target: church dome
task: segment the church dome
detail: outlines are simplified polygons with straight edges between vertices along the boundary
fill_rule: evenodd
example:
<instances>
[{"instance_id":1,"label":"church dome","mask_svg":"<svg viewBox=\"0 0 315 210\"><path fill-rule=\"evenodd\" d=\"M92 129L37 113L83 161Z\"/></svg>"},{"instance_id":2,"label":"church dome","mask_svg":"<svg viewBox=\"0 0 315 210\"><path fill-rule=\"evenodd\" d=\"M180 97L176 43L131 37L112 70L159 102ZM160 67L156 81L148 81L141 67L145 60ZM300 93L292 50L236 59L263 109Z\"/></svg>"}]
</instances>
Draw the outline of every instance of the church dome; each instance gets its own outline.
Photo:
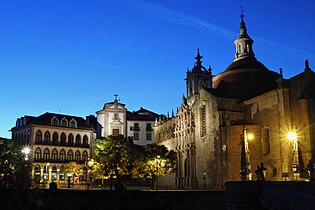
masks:
<instances>
[{"instance_id":1,"label":"church dome","mask_svg":"<svg viewBox=\"0 0 315 210\"><path fill-rule=\"evenodd\" d=\"M277 80L280 76L278 73L268 70L262 63L257 60L254 53L252 49L252 45L254 41L248 36L246 27L245 23L243 19L245 15L241 15L240 34L234 43L236 47L236 52L234 60L223 72L214 77L214 88L219 90L227 96L244 100L257 96L263 93L271 90L277 88Z\"/></svg>"}]
</instances>

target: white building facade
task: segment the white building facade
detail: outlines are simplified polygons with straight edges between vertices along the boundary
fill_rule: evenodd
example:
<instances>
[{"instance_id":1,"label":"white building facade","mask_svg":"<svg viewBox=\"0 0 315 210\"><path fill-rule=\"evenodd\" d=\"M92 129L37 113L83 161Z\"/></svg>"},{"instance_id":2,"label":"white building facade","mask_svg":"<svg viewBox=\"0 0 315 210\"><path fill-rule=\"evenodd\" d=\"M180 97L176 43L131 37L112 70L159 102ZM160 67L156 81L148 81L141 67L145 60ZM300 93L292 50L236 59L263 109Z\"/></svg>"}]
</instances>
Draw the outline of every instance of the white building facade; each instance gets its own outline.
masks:
<instances>
[{"instance_id":1,"label":"white building facade","mask_svg":"<svg viewBox=\"0 0 315 210\"><path fill-rule=\"evenodd\" d=\"M96 131L98 139L105 137L122 135L126 137L132 137L135 144L145 146L145 145L154 143L154 130L155 120L160 116L155 113L141 107L138 111L129 112L125 107L125 104L119 103L117 99L117 95L114 96L116 97L113 102L105 103L103 109L96 112L97 116L97 127Z\"/></svg>"},{"instance_id":2,"label":"white building facade","mask_svg":"<svg viewBox=\"0 0 315 210\"><path fill-rule=\"evenodd\" d=\"M154 129L155 121L159 116L159 115L155 113L145 109L141 107L138 111L134 112L127 112L127 136L129 137L133 137L133 142L136 144L143 146L154 143Z\"/></svg>"}]
</instances>

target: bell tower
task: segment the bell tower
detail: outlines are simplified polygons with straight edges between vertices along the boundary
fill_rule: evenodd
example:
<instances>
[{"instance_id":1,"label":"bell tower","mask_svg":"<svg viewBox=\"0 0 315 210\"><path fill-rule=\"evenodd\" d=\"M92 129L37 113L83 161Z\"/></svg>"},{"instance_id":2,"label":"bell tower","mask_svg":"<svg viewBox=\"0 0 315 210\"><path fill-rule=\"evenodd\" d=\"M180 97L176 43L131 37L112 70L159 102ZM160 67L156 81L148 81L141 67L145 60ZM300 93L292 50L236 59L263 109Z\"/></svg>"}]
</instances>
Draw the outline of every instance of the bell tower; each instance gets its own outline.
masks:
<instances>
[{"instance_id":1,"label":"bell tower","mask_svg":"<svg viewBox=\"0 0 315 210\"><path fill-rule=\"evenodd\" d=\"M202 62L201 60L203 56L200 55L200 53L199 48L196 56L196 58L195 56L196 61L194 66L192 70L187 69L186 85L188 104L190 105L194 102L196 94L199 94L200 89L203 87L208 88L212 88L212 70L210 66L207 70L203 65L202 67Z\"/></svg>"},{"instance_id":2,"label":"bell tower","mask_svg":"<svg viewBox=\"0 0 315 210\"><path fill-rule=\"evenodd\" d=\"M241 8L241 13L240 18L241 16L240 30L240 34L236 40L235 39L234 43L236 47L236 53L234 58L234 62L235 61L248 57L255 57L252 47L254 41L251 38L247 33L247 29L244 20L244 11L242 7Z\"/></svg>"}]
</instances>

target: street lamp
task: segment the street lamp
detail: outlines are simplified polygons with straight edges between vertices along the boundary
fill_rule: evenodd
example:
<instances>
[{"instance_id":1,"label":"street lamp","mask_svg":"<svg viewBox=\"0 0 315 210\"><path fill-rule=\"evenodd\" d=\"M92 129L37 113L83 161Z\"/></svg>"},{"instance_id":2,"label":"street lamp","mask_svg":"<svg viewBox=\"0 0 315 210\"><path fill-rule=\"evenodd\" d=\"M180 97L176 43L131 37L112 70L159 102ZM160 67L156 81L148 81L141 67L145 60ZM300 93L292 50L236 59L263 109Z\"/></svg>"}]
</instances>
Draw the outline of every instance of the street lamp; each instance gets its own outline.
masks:
<instances>
[{"instance_id":1,"label":"street lamp","mask_svg":"<svg viewBox=\"0 0 315 210\"><path fill-rule=\"evenodd\" d=\"M243 127L241 137L241 143L242 147L241 148L241 173L240 171L241 177L241 181L246 181L251 180L251 174L250 155L250 151L248 145L248 140L252 140L254 139L254 135L252 133L248 133L244 125Z\"/></svg>"},{"instance_id":2,"label":"street lamp","mask_svg":"<svg viewBox=\"0 0 315 210\"><path fill-rule=\"evenodd\" d=\"M28 155L29 157L30 151L31 151L29 147L25 146L27 147L22 148L22 152L24 155L24 159L26 162L29 158Z\"/></svg>"},{"instance_id":3,"label":"street lamp","mask_svg":"<svg viewBox=\"0 0 315 210\"><path fill-rule=\"evenodd\" d=\"M299 180L299 173L298 169L299 163L298 150L298 146L297 133L294 131L290 131L292 132L288 132L287 136L290 141L292 141L293 145L293 154L292 163L293 179L294 180L296 181Z\"/></svg>"},{"instance_id":4,"label":"street lamp","mask_svg":"<svg viewBox=\"0 0 315 210\"><path fill-rule=\"evenodd\" d=\"M203 182L204 186L204 189L206 189L206 172L204 168L203 176L203 180L204 184Z\"/></svg>"},{"instance_id":5,"label":"street lamp","mask_svg":"<svg viewBox=\"0 0 315 210\"><path fill-rule=\"evenodd\" d=\"M158 192L158 181L159 167L159 162L160 156L158 155L156 159L155 157L156 168L156 172L157 170L156 174L155 178L156 176L156 189Z\"/></svg>"}]
</instances>

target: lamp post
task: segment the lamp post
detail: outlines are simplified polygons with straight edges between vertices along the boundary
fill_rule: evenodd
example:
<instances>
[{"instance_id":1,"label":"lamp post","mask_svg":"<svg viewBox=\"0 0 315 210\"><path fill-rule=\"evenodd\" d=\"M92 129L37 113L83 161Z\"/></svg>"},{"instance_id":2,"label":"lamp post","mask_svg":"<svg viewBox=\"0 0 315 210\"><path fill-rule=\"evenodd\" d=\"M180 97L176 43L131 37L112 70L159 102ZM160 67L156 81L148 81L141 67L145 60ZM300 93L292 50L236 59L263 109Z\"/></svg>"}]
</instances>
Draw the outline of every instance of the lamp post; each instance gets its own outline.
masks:
<instances>
[{"instance_id":1,"label":"lamp post","mask_svg":"<svg viewBox=\"0 0 315 210\"><path fill-rule=\"evenodd\" d=\"M29 158L30 151L31 151L29 147L25 147L22 149L22 153L24 154L24 159L26 162Z\"/></svg>"},{"instance_id":2,"label":"lamp post","mask_svg":"<svg viewBox=\"0 0 315 210\"><path fill-rule=\"evenodd\" d=\"M155 175L156 179L156 189L158 192L158 181L159 167L159 162L160 156L158 155L156 159L155 157L156 169L156 177Z\"/></svg>"},{"instance_id":3,"label":"lamp post","mask_svg":"<svg viewBox=\"0 0 315 210\"><path fill-rule=\"evenodd\" d=\"M297 133L294 131L292 131L288 133L287 136L290 141L292 141L293 145L293 151L292 164L293 180L298 181L300 177L299 176L299 168L298 170L299 165L299 161L298 146Z\"/></svg>"},{"instance_id":4,"label":"lamp post","mask_svg":"<svg viewBox=\"0 0 315 210\"><path fill-rule=\"evenodd\" d=\"M206 189L206 172L204 168L203 177L203 181L204 189Z\"/></svg>"},{"instance_id":5,"label":"lamp post","mask_svg":"<svg viewBox=\"0 0 315 210\"><path fill-rule=\"evenodd\" d=\"M254 139L254 135L250 133L247 134L247 131L244 125L243 127L241 137L241 173L240 171L241 177L241 181L246 181L251 180L251 175L250 156L250 151L248 145L248 140L250 140Z\"/></svg>"},{"instance_id":6,"label":"lamp post","mask_svg":"<svg viewBox=\"0 0 315 210\"><path fill-rule=\"evenodd\" d=\"M24 172L22 178L23 182L21 183L23 187L23 188L27 188L31 186L30 177L30 168L28 164L29 162L29 156L31 152L31 151L30 147L26 146L27 147L22 148L21 152L23 153L24 157Z\"/></svg>"},{"instance_id":7,"label":"lamp post","mask_svg":"<svg viewBox=\"0 0 315 210\"><path fill-rule=\"evenodd\" d=\"M88 157L85 161L85 176L86 190L89 190L88 175L89 163L89 159Z\"/></svg>"}]
</instances>

